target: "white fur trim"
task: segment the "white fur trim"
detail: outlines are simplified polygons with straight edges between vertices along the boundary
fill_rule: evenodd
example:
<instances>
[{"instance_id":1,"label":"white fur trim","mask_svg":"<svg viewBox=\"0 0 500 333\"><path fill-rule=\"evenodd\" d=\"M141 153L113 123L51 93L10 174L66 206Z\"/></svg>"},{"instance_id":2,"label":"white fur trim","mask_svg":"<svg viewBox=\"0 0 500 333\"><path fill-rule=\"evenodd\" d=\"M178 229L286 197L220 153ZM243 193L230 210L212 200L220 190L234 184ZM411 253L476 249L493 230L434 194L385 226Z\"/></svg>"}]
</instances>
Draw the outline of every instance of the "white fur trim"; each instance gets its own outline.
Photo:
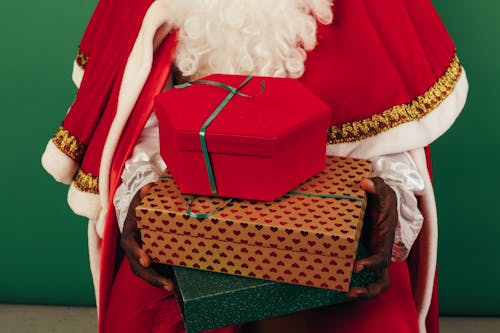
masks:
<instances>
[{"instance_id":1,"label":"white fur trim","mask_svg":"<svg viewBox=\"0 0 500 333\"><path fill-rule=\"evenodd\" d=\"M398 126L377 135L361 141L328 145L327 150L327 155L349 156L368 159L373 157L392 154L404 151L409 151L427 146L449 129L456 119L465 105L468 89L468 84L465 71L462 67L462 73L454 89L446 99L435 109L418 121L412 121Z\"/></svg>"},{"instance_id":2,"label":"white fur trim","mask_svg":"<svg viewBox=\"0 0 500 333\"><path fill-rule=\"evenodd\" d=\"M95 222L95 230L98 236L102 239L104 234L104 229L107 212L107 209L101 209L101 210L97 219Z\"/></svg>"},{"instance_id":3,"label":"white fur trim","mask_svg":"<svg viewBox=\"0 0 500 333\"><path fill-rule=\"evenodd\" d=\"M215 73L299 78L305 72L304 62L307 56L307 51L312 50L317 45L317 23L328 24L333 21L332 0L262 0L242 1L170 0L169 9L166 13L169 21L178 28L179 42L176 51L176 64L179 71L191 80Z\"/></svg>"},{"instance_id":4,"label":"white fur trim","mask_svg":"<svg viewBox=\"0 0 500 333\"><path fill-rule=\"evenodd\" d=\"M151 70L153 58L153 42L156 32L166 21L164 13L169 0L160 0L152 3L145 16L139 33L133 48L129 56L122 81L119 94L117 112L107 137L104 147L100 166L99 181L100 197L101 205L104 209L102 213L105 216L109 198L109 182L110 170L113 157L124 127L127 122L130 115Z\"/></svg>"},{"instance_id":5,"label":"white fur trim","mask_svg":"<svg viewBox=\"0 0 500 333\"><path fill-rule=\"evenodd\" d=\"M97 308L99 308L99 290L100 268L101 244L101 237L97 234L96 229L96 224L94 220L89 220L88 225L88 240L89 260L91 271L94 289Z\"/></svg>"},{"instance_id":6,"label":"white fur trim","mask_svg":"<svg viewBox=\"0 0 500 333\"><path fill-rule=\"evenodd\" d=\"M91 193L81 191L75 187L74 182L72 182L68 191L67 201L70 207L75 214L86 217L92 220L97 220L99 216L101 209L99 195Z\"/></svg>"},{"instance_id":7,"label":"white fur trim","mask_svg":"<svg viewBox=\"0 0 500 333\"><path fill-rule=\"evenodd\" d=\"M47 172L54 177L54 179L65 184L70 184L78 168L79 164L59 150L52 140L49 140L41 159L42 165Z\"/></svg>"},{"instance_id":8,"label":"white fur trim","mask_svg":"<svg viewBox=\"0 0 500 333\"><path fill-rule=\"evenodd\" d=\"M77 64L76 59L73 63L72 79L77 88L79 88L84 74L84 70Z\"/></svg>"},{"instance_id":9,"label":"white fur trim","mask_svg":"<svg viewBox=\"0 0 500 333\"><path fill-rule=\"evenodd\" d=\"M420 333L426 333L426 320L431 303L437 262L438 230L438 225L437 212L433 188L428 170L426 156L423 148L415 150L409 152L417 168L424 179L425 185L424 195L421 198L421 210L424 217L424 223L418 239L418 252L417 256L418 260L418 269L414 289L414 296L418 314Z\"/></svg>"}]
</instances>

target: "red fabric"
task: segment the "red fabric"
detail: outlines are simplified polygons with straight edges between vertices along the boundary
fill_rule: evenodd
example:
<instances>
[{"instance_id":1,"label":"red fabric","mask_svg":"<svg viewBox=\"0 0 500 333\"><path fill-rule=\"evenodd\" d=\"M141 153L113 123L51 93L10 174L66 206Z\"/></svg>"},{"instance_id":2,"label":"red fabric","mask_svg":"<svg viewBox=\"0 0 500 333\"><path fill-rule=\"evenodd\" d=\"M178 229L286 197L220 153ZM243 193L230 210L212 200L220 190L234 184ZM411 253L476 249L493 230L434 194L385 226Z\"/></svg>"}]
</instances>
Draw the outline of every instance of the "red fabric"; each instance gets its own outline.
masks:
<instances>
[{"instance_id":1,"label":"red fabric","mask_svg":"<svg viewBox=\"0 0 500 333\"><path fill-rule=\"evenodd\" d=\"M99 1L89 22L80 42L79 48L83 54L89 58L91 58L93 53L93 48L96 44L99 45L98 41L99 41L103 38L109 38L109 36L106 36L106 32L111 30L107 27L114 22L110 18L110 14L112 13L113 7L115 1L111 0L99 0Z\"/></svg>"},{"instance_id":2,"label":"red fabric","mask_svg":"<svg viewBox=\"0 0 500 333\"><path fill-rule=\"evenodd\" d=\"M427 333L439 333L439 306L438 289L437 270L434 279L434 284L432 294L432 298L429 310L427 315L426 322L426 327ZM419 243L417 239L407 260L409 270L411 278L412 285L416 284L415 283L415 277L417 276L419 259L418 256L418 249Z\"/></svg>"},{"instance_id":3,"label":"red fabric","mask_svg":"<svg viewBox=\"0 0 500 333\"><path fill-rule=\"evenodd\" d=\"M438 278L437 269L436 271L434 280L434 284L432 292L432 298L426 320L426 325L427 333L439 333L439 311ZM415 283L414 279L417 275L419 258L418 257L418 247L419 245L417 240L414 245L407 261L411 278L412 285Z\"/></svg>"},{"instance_id":4,"label":"red fabric","mask_svg":"<svg viewBox=\"0 0 500 333\"><path fill-rule=\"evenodd\" d=\"M332 125L366 118L399 104L406 103L428 90L445 71L455 51L454 45L430 2L426 0L413 1L407 0L398 1L388 5L357 0L337 0L335 4L335 20L333 25L319 27L318 47L309 53L306 65L307 70L301 81L333 108ZM92 39L92 60L88 63L82 83L73 106L63 122L64 127L81 142L88 144L103 112L115 112L106 105L113 85L120 84L115 81L130 52L144 14L152 1L148 0L135 1L125 0L118 4L104 3L95 20L105 22L100 25L92 21L87 39ZM98 154L90 153L90 159L98 160ZM104 144L100 135L96 146ZM331 79L325 83L325 78ZM89 166L89 171L95 167Z\"/></svg>"},{"instance_id":5,"label":"red fabric","mask_svg":"<svg viewBox=\"0 0 500 333\"><path fill-rule=\"evenodd\" d=\"M306 63L306 71L301 81L333 108L332 124L336 125L366 118L400 104L407 103L428 90L446 70L455 51L454 45L430 0L369 1L359 0L335 0L335 16L333 24L319 27L318 46L308 56Z\"/></svg>"},{"instance_id":6,"label":"red fabric","mask_svg":"<svg viewBox=\"0 0 500 333\"><path fill-rule=\"evenodd\" d=\"M438 278L437 268L434 280L434 284L432 294L432 298L430 306L426 320L427 333L439 333L439 311Z\"/></svg>"},{"instance_id":7,"label":"red fabric","mask_svg":"<svg viewBox=\"0 0 500 333\"><path fill-rule=\"evenodd\" d=\"M153 101L153 97L159 93L162 89L170 72L174 50L176 45L177 37L173 32L156 52L153 63L151 72L140 95L129 120L126 126L114 156L110 173L110 198L113 198L115 191L121 181L121 175L126 160L133 150L134 144L143 128L152 111ZM114 208L113 201L110 199L109 203L104 232L101 253L99 293L100 297L99 317L104 318L115 273L115 267L121 258L121 254L118 250L117 238L119 234L116 219L116 214ZM104 332L103 329L104 320L99 320L99 332Z\"/></svg>"},{"instance_id":8,"label":"red fabric","mask_svg":"<svg viewBox=\"0 0 500 333\"><path fill-rule=\"evenodd\" d=\"M219 196L256 200L274 200L302 183L320 171L325 167L326 136L331 116L331 109L316 96L294 79L253 77L239 92L252 96L251 98L235 95L206 129L206 140ZM200 142L200 130L205 122L230 92L226 89L204 84L194 84L188 88L174 89L162 94L155 99L155 111L159 121L161 154L181 191L185 193L204 195L213 195ZM237 88L248 77L237 75L212 75L203 79L223 83ZM266 88L259 93L263 80ZM297 156L301 156L302 162L296 163Z\"/></svg>"},{"instance_id":9,"label":"red fabric","mask_svg":"<svg viewBox=\"0 0 500 333\"><path fill-rule=\"evenodd\" d=\"M404 261L403 263L393 263L390 267L390 275L391 285L388 291L373 299L365 301L359 301L343 304L339 304L322 309L309 311L309 321L313 329L311 331L317 333L333 333L337 332L348 333L415 333L419 332L418 325L417 311L413 302L412 290L407 266Z\"/></svg>"},{"instance_id":10,"label":"red fabric","mask_svg":"<svg viewBox=\"0 0 500 333\"><path fill-rule=\"evenodd\" d=\"M329 307L301 312L298 316L305 321L311 332L318 333L418 333L417 311L412 301L412 294L408 270L405 262L391 265L391 286L389 290L375 299L334 305ZM181 315L174 295L158 288L153 287L134 275L131 271L127 259L122 259L110 296L109 306L104 318L104 333L142 333L150 332L173 333L184 333ZM210 331L215 333L238 332L239 326L234 326Z\"/></svg>"},{"instance_id":11,"label":"red fabric","mask_svg":"<svg viewBox=\"0 0 500 333\"><path fill-rule=\"evenodd\" d=\"M439 333L439 303L438 280L438 270L436 267L436 271L434 280L434 284L432 294L432 298L429 310L427 317L426 322L427 333ZM432 166L431 151L430 146L425 147L427 163L427 167L432 181L433 177L432 176Z\"/></svg>"},{"instance_id":12,"label":"red fabric","mask_svg":"<svg viewBox=\"0 0 500 333\"><path fill-rule=\"evenodd\" d=\"M88 62L82 81L75 100L70 110L63 121L63 126L82 143L88 145L91 139L103 113L106 109L112 113L116 112L115 108L107 106L109 95L114 87L119 86L120 82L116 82L117 75L125 65L141 25L142 20L152 0L124 0L113 5L113 15L106 27L107 31L102 33L102 38L93 42L92 55L94 60ZM87 150L86 154L91 155L88 159L100 159L100 155L95 155Z\"/></svg>"},{"instance_id":13,"label":"red fabric","mask_svg":"<svg viewBox=\"0 0 500 333\"><path fill-rule=\"evenodd\" d=\"M427 333L439 333L439 312L438 277L437 269L436 271L434 280L434 284L432 292L432 298L426 320L426 325ZM414 245L407 261L412 282L413 285L415 282L414 280L417 275L419 258L418 257L418 248L419 244L418 239ZM431 158L430 147L426 145L425 150L427 162L427 167L430 175L432 181L432 163Z\"/></svg>"},{"instance_id":14,"label":"red fabric","mask_svg":"<svg viewBox=\"0 0 500 333\"><path fill-rule=\"evenodd\" d=\"M104 147L104 143L107 137L117 111L118 100L122 78L126 66L122 66L118 71L117 77L114 82L112 89L106 101L106 111L102 113L96 127L92 133L92 137L87 146L86 152L80 166L85 173L89 173L95 176L99 175L100 169L100 165L102 158L102 154Z\"/></svg>"},{"instance_id":15,"label":"red fabric","mask_svg":"<svg viewBox=\"0 0 500 333\"><path fill-rule=\"evenodd\" d=\"M95 176L99 175L100 163L105 141L116 114L121 83L127 60L134 43L142 22L142 19L152 0L130 1L100 0L94 14L82 39L81 49L89 58L83 79L75 101L62 125L87 146L81 166L82 170Z\"/></svg>"},{"instance_id":16,"label":"red fabric","mask_svg":"<svg viewBox=\"0 0 500 333\"><path fill-rule=\"evenodd\" d=\"M124 258L121 263L111 290L108 309L104 314L103 320L103 324L101 332L108 333L185 333L180 311L174 295L163 290L152 286L134 275L131 270L128 261ZM209 331L215 333L234 333L239 331L238 326Z\"/></svg>"},{"instance_id":17,"label":"red fabric","mask_svg":"<svg viewBox=\"0 0 500 333\"><path fill-rule=\"evenodd\" d=\"M359 0L336 0L335 21L333 25L320 27L319 46L309 54L306 64L307 71L301 81L331 106L334 111L333 124L362 119L381 112L397 104L407 103L430 88L444 72L448 66L455 50L452 42L437 15L429 0L402 0L387 5ZM100 326L102 331L115 271L118 231L112 205L110 204L104 234L101 265L101 315ZM119 184L122 169L149 114L149 109L140 110L136 108L125 131L113 163L110 182L111 198ZM95 87L94 94L87 95L81 105L87 105L91 111L104 105L117 71L113 63L108 62L103 65L102 71L94 71L95 75L100 75L103 80L84 78L82 89L86 86L85 80L99 82ZM353 329L364 324L358 318L353 319ZM116 54L124 54L123 47L112 51ZM389 326L386 321L378 319L379 326ZM96 120L95 112L90 112L87 116ZM81 119L89 110L82 109ZM127 35L131 40L136 34ZM90 123L84 122L81 127L85 127ZM412 304L407 298L405 304ZM373 306L373 311L377 311L377 306ZM144 15L138 11L138 16ZM74 121L75 126L80 123Z\"/></svg>"}]
</instances>

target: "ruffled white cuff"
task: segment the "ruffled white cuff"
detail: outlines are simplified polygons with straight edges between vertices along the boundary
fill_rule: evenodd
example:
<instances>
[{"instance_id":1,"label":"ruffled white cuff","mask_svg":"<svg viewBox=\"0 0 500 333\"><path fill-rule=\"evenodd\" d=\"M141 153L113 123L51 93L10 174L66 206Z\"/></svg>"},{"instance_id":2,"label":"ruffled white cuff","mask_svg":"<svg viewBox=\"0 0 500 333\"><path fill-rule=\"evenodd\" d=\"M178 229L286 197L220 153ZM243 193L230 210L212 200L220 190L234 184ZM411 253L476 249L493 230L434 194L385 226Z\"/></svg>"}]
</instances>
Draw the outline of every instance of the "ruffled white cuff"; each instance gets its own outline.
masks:
<instances>
[{"instance_id":1,"label":"ruffled white cuff","mask_svg":"<svg viewBox=\"0 0 500 333\"><path fill-rule=\"evenodd\" d=\"M145 185L149 183L155 182L158 178L160 174L155 171L148 166L144 165L143 167L138 169L135 177L127 181L127 183L123 182L119 187L115 193L114 202L117 219L120 232L122 232L125 221L129 208L131 202L136 193Z\"/></svg>"},{"instance_id":2,"label":"ruffled white cuff","mask_svg":"<svg viewBox=\"0 0 500 333\"><path fill-rule=\"evenodd\" d=\"M166 167L164 162L160 155L159 148L159 143L158 122L153 112L149 119L138 140L131 157L127 161L122 176L122 182L115 193L113 201L115 207L119 229L122 231L131 201L137 192L145 185L156 181Z\"/></svg>"},{"instance_id":3,"label":"ruffled white cuff","mask_svg":"<svg viewBox=\"0 0 500 333\"><path fill-rule=\"evenodd\" d=\"M417 238L423 223L423 217L419 209L416 195L422 194L424 190L424 179L417 170L413 162L407 153L397 153L399 154L386 155L372 159L373 167L372 177L381 177L394 191L397 197L398 205L398 224L396 230L394 246L393 245L392 261L399 262L405 260L409 253L413 244Z\"/></svg>"}]
</instances>

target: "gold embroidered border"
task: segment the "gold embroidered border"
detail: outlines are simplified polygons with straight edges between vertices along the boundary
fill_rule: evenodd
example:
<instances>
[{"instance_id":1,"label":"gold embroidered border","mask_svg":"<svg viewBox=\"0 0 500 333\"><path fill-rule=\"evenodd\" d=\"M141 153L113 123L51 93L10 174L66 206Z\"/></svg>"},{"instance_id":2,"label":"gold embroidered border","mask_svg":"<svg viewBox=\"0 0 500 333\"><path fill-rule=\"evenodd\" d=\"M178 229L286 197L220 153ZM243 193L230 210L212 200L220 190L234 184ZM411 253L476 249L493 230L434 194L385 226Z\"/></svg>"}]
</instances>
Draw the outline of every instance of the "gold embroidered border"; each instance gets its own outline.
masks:
<instances>
[{"instance_id":1,"label":"gold embroidered border","mask_svg":"<svg viewBox=\"0 0 500 333\"><path fill-rule=\"evenodd\" d=\"M381 113L360 121L345 123L337 126L333 126L329 129L328 140L329 144L359 141L386 131L399 125L407 122L419 120L436 108L453 90L461 74L462 68L457 55L455 54L451 62L444 75L427 91L423 95L419 96L411 102L407 104L397 105Z\"/></svg>"},{"instance_id":2,"label":"gold embroidered border","mask_svg":"<svg viewBox=\"0 0 500 333\"><path fill-rule=\"evenodd\" d=\"M87 64L88 60L88 56L85 55L79 47L77 52L76 59L75 59L78 66L83 70L84 70Z\"/></svg>"},{"instance_id":3,"label":"gold embroidered border","mask_svg":"<svg viewBox=\"0 0 500 333\"><path fill-rule=\"evenodd\" d=\"M79 162L82 158L86 148L85 144L79 142L77 138L71 135L69 131L62 126L60 126L58 130L55 134L52 139L53 143L65 154L72 159Z\"/></svg>"},{"instance_id":4,"label":"gold embroidered border","mask_svg":"<svg viewBox=\"0 0 500 333\"><path fill-rule=\"evenodd\" d=\"M98 182L99 178L98 176L94 176L90 173L86 173L80 168L77 172L74 178L74 183L75 187L81 191L89 193L97 194L99 193Z\"/></svg>"}]
</instances>

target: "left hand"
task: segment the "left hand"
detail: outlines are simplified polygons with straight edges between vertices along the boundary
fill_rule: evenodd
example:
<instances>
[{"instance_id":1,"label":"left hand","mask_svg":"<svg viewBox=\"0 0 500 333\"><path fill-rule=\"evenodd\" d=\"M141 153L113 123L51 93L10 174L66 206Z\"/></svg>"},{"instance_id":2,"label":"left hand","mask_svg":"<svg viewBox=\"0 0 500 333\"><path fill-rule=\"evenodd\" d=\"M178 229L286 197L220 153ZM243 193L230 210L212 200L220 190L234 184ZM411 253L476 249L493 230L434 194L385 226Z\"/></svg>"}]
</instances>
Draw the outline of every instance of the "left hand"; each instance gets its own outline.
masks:
<instances>
[{"instance_id":1,"label":"left hand","mask_svg":"<svg viewBox=\"0 0 500 333\"><path fill-rule=\"evenodd\" d=\"M363 189L367 192L368 198L368 204L366 212L365 227L367 231L367 246L372 256L355 261L354 272L360 272L364 270L376 273L377 277L376 281L364 287L355 287L349 290L347 296L354 299L367 299L375 297L388 289L390 285L389 267L391 260L396 227L398 222L397 202L397 198L393 190L379 177L367 179L363 179L360 184Z\"/></svg>"},{"instance_id":2,"label":"left hand","mask_svg":"<svg viewBox=\"0 0 500 333\"><path fill-rule=\"evenodd\" d=\"M159 274L153 267L151 258L141 247L141 243L140 232L137 226L136 214L135 209L152 186L151 184L147 184L135 195L130 205L120 241L120 244L129 262L132 272L138 277L156 287L162 288L170 292L173 290L173 282Z\"/></svg>"}]
</instances>

